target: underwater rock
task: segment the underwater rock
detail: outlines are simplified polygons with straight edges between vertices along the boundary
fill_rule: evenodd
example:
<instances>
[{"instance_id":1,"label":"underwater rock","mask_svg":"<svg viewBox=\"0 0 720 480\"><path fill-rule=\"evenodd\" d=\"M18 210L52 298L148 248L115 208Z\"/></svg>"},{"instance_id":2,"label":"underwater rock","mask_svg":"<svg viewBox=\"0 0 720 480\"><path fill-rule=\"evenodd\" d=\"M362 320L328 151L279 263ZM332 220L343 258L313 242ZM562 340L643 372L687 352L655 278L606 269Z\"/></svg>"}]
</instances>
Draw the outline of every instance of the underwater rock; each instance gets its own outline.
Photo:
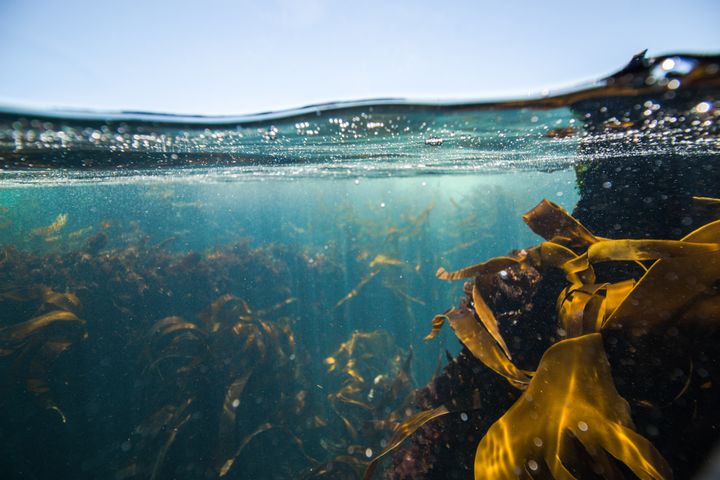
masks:
<instances>
[{"instance_id":1,"label":"underwater rock","mask_svg":"<svg viewBox=\"0 0 720 480\"><path fill-rule=\"evenodd\" d=\"M673 143L680 142L687 146L699 142L715 142L720 132L720 127L710 114L698 110L698 98L712 100L720 98L720 89L711 72L717 72L718 57L698 57L687 59L672 59L671 65L679 66L685 63L693 67L687 79L682 73L660 67L663 59L639 59L609 79L612 83L633 88L654 83L665 84L674 80L684 87L665 91L659 98L652 95L583 100L570 105L573 112L590 135L580 142L579 153L584 159L576 165L577 183L580 199L572 215L600 236L631 238L679 238L715 218L693 200L693 196L720 197L720 167L714 155L683 155L675 152ZM670 145L665 145L663 137L655 132L664 125L671 125L676 132L685 132ZM643 151L643 155L631 155L637 151Z\"/></svg>"}]
</instances>

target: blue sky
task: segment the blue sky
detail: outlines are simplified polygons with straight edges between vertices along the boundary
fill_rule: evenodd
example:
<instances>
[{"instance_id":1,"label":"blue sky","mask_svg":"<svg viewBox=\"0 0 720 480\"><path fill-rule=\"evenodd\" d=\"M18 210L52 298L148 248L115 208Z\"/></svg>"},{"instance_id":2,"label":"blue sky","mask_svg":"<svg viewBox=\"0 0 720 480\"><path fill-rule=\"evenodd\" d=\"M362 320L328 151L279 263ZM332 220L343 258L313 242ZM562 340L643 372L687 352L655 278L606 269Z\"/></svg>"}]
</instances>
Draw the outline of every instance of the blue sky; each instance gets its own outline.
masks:
<instances>
[{"instance_id":1,"label":"blue sky","mask_svg":"<svg viewBox=\"0 0 720 480\"><path fill-rule=\"evenodd\" d=\"M483 98L500 95L520 95L594 79L620 68L635 53L647 47L651 55L675 51L720 52L720 1L520 1L356 1L306 0L227 1L75 0L0 0L0 104L134 110L206 114L240 114L295 107L326 101L392 96L422 99Z\"/></svg>"}]
</instances>

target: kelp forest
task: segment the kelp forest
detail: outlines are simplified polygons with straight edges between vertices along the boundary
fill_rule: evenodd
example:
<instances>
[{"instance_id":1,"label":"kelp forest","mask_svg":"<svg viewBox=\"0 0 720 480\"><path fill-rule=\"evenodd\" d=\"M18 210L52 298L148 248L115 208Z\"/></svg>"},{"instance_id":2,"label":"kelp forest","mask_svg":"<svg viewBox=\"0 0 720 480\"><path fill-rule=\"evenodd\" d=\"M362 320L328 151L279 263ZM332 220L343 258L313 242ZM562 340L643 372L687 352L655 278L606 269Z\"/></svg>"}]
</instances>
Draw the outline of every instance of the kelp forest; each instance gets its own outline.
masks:
<instances>
[{"instance_id":1,"label":"kelp forest","mask_svg":"<svg viewBox=\"0 0 720 480\"><path fill-rule=\"evenodd\" d=\"M506 217L519 207L512 198L490 203L478 196L446 200L444 217L432 226L438 207L433 203L404 212L393 225L356 217L348 208L338 228L354 235L350 248L328 243L318 252L306 245L255 242L251 237L205 251L183 251L174 236L156 242L133 223L129 233L110 220L69 232L69 214L59 213L50 224L25 229L32 249L4 246L0 262L2 323L0 331L2 470L26 478L287 478L390 479L435 478L639 478L663 479L695 467L717 436L717 325L720 271L720 199L694 195L689 207L704 223L676 238L609 238L594 232L556 203L545 199L516 220L527 225L526 246L453 272L443 266L472 255L493 239L493 229L510 229ZM375 328L346 328L349 316L370 317ZM435 249L434 231L441 231L449 248ZM483 209L462 208L472 200ZM447 311L428 313L445 303Z\"/></svg>"},{"instance_id":2,"label":"kelp forest","mask_svg":"<svg viewBox=\"0 0 720 480\"><path fill-rule=\"evenodd\" d=\"M186 127L142 120L92 129L73 118L37 152L37 169L24 157L39 140L19 133L45 124L13 120L6 163L17 162L40 180L17 176L0 189L0 479L142 480L335 479L339 480L710 479L704 472L720 465L720 166L718 162L717 57L686 57L687 73L665 68L668 59L646 59L642 53L600 87L528 102L467 106L382 106L352 116L362 105L337 111L338 118L277 119L282 128L189 125L168 144L173 148L202 140L215 149L227 136L253 135L264 149L314 146L334 159L326 170L295 176L283 172L301 165L275 165L226 179L239 156L211 175L182 173L223 156L222 152L168 156L153 141ZM178 168L177 175L145 174L115 176L53 178L53 164L74 135L87 141L67 150L67 166L75 168L93 155L112 167L125 150L152 163L143 148ZM359 164L342 163L327 146L372 138L377 149L362 150ZM310 119L341 135L310 142ZM514 155L490 168L499 151L512 146ZM545 151L554 161L521 163ZM435 170L422 170L445 147ZM388 157L388 165L376 169L371 159ZM407 171L386 166L404 160Z\"/></svg>"}]
</instances>

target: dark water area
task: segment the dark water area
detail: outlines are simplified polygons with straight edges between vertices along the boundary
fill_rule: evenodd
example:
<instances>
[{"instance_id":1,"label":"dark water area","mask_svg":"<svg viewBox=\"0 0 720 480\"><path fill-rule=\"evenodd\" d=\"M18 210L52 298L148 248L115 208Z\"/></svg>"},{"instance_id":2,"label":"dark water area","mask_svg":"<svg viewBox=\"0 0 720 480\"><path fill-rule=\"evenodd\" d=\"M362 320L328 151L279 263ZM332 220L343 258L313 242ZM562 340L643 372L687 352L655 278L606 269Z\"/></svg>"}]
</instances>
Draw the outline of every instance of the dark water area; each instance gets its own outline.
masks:
<instances>
[{"instance_id":1,"label":"dark water area","mask_svg":"<svg viewBox=\"0 0 720 480\"><path fill-rule=\"evenodd\" d=\"M719 57L672 55L651 59L639 56L618 73L588 86L535 99L451 104L421 104L392 100L313 106L295 111L223 118L146 114L1 110L0 130L0 478L25 479L558 478L712 478L720 425L720 268Z\"/></svg>"}]
</instances>

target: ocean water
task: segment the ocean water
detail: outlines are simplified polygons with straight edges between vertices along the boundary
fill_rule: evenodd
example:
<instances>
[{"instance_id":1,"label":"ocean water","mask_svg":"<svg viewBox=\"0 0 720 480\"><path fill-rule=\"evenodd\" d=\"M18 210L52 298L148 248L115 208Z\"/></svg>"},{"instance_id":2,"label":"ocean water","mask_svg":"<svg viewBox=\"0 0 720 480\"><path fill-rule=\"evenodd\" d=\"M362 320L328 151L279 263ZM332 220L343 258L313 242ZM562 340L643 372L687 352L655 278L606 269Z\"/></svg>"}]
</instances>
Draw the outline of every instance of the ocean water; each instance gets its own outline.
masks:
<instances>
[{"instance_id":1,"label":"ocean water","mask_svg":"<svg viewBox=\"0 0 720 480\"><path fill-rule=\"evenodd\" d=\"M294 111L233 118L183 117L142 113L57 112L4 109L0 119L0 477L9 479L422 478L559 478L555 455L576 478L633 478L652 469L656 478L691 478L711 469L720 425L717 291L720 271L715 230L687 242L614 247L578 285L564 265L527 253L545 240L577 257L605 238L675 241L720 218L719 58L673 55L654 59L636 58L623 70L591 85L534 99L475 103L421 104L392 100L314 106ZM508 255L512 263L452 282L437 277L438 267L453 270ZM590 241L556 218L572 214L598 237ZM545 198L555 214L522 219ZM435 316L449 324L428 340ZM637 290L607 287L634 279ZM521 407L535 398L541 409L527 413ZM639 452L625 457L616 450L630 445ZM579 344L585 357L562 353ZM645 271L669 269L659 281ZM423 411L439 416L420 426ZM497 429L505 425L510 433L498 442ZM495 318L502 338L490 337ZM506 365L537 373L524 377ZM479 306L483 302L492 313L492 323ZM574 301L583 307L564 313ZM567 378L585 387L566 386Z\"/></svg>"}]
</instances>

